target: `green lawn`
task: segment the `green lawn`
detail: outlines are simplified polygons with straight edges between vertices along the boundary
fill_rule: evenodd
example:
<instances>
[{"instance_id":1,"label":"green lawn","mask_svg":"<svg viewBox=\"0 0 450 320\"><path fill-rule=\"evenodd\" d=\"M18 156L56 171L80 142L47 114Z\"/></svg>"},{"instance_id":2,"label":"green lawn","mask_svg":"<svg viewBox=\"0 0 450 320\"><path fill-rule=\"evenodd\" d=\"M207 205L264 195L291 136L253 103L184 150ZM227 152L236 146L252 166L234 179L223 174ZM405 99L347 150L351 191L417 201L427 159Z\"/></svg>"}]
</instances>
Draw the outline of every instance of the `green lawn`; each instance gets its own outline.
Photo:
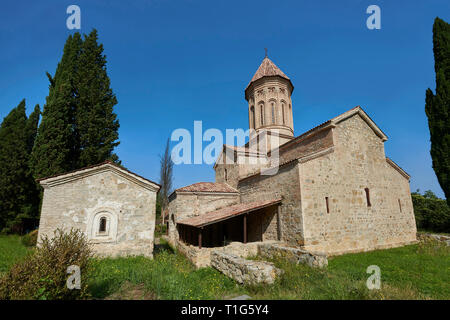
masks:
<instances>
[{"instance_id":1,"label":"green lawn","mask_svg":"<svg viewBox=\"0 0 450 320\"><path fill-rule=\"evenodd\" d=\"M278 267L284 270L284 274L272 286L241 286L212 268L195 269L183 256L166 247L156 253L153 260L141 257L109 259L95 259L94 264L94 273L89 283L90 290L94 299L114 298L119 299L138 299L142 298L153 299L221 299L247 294L256 299L450 299L450 247L441 246L434 243L421 244L399 248L374 251L365 253L351 254L330 258L328 268L322 270L314 269L304 265L297 265L284 261L274 261ZM19 237L0 237L0 271L6 271L15 260L20 259L30 251L22 246ZM368 290L365 285L368 277L366 270L369 265L378 265L381 270L381 290Z\"/></svg>"},{"instance_id":2,"label":"green lawn","mask_svg":"<svg viewBox=\"0 0 450 320\"><path fill-rule=\"evenodd\" d=\"M33 250L24 246L21 242L21 237L16 235L8 236L0 235L0 274L5 272L9 270L9 269L13 264L21 259Z\"/></svg>"}]
</instances>

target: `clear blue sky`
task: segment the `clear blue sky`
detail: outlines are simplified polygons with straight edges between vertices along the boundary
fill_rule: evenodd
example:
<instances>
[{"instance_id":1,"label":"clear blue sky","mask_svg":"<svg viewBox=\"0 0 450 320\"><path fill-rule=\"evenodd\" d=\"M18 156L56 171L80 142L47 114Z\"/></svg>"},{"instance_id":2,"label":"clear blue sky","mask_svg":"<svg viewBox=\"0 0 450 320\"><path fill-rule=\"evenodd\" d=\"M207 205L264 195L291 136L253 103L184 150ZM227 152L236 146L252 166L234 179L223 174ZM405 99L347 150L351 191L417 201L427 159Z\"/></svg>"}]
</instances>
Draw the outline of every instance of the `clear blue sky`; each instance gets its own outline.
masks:
<instances>
[{"instance_id":1,"label":"clear blue sky","mask_svg":"<svg viewBox=\"0 0 450 320\"><path fill-rule=\"evenodd\" d=\"M166 140L175 128L193 129L193 120L202 120L204 129L248 128L248 117L244 89L264 57L264 47L269 48L269 57L291 78L294 85L293 102L295 134L299 134L357 105L361 105L389 138L385 145L386 154L411 175L411 189L431 190L439 195L443 195L431 166L429 134L424 108L425 89L435 87L434 63L432 49L432 26L435 16L450 22L450 0L412 1L230 1L209 0L203 1L156 0L152 1L74 1L50 0L30 1L17 0L11 3L3 2L0 11L0 120L25 97L28 114L38 102L42 107L49 89L45 71L54 72L67 36L75 31L66 29L66 8L73 3L81 6L81 33L89 33L93 27L98 30L100 42L104 44L111 84L119 102L116 109L120 122L120 145L116 151L126 167L150 179L159 181L159 156L163 151ZM214 181L214 171L209 165L182 165L174 167L175 187L202 181ZM366 26L366 9L371 3L381 7L381 30L368 30Z\"/></svg>"}]
</instances>

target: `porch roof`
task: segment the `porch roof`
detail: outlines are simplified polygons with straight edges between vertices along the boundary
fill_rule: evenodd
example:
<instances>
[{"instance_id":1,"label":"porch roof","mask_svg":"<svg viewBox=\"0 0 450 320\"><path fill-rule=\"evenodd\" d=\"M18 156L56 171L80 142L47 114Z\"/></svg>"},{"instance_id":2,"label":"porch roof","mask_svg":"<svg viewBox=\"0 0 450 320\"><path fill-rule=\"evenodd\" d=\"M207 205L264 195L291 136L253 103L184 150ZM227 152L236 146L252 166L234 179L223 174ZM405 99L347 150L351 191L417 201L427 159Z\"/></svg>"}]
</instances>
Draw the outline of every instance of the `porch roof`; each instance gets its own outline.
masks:
<instances>
[{"instance_id":1,"label":"porch roof","mask_svg":"<svg viewBox=\"0 0 450 320\"><path fill-rule=\"evenodd\" d=\"M278 197L277 199L258 201L254 202L237 204L232 206L222 208L218 210L206 213L202 215L197 216L188 218L177 222L179 224L191 226L199 228L208 225L232 218L240 215L281 203L282 199Z\"/></svg>"}]
</instances>

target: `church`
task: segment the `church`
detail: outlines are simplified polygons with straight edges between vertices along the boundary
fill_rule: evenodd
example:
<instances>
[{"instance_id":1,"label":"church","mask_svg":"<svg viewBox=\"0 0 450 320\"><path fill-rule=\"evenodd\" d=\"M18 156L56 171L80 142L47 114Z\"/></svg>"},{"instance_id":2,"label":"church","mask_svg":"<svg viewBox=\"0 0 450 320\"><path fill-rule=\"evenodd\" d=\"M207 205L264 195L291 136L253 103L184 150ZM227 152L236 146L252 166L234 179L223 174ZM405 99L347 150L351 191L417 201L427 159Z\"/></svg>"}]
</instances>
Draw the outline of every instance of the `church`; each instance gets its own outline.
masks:
<instances>
[{"instance_id":1,"label":"church","mask_svg":"<svg viewBox=\"0 0 450 320\"><path fill-rule=\"evenodd\" d=\"M359 105L297 136L294 135L293 111L294 107L291 97L294 87L289 77L266 56L245 89L245 98L248 103L250 138L244 146L225 145L214 166L216 182L201 182L177 189L169 196L169 241L198 266L209 265L211 250L221 247L227 248L237 255L244 256L251 252L252 244L269 243L273 242L308 251L331 255L402 246L416 242L416 227L409 183L410 176L392 160L385 155L384 144L389 138Z\"/></svg>"}]
</instances>

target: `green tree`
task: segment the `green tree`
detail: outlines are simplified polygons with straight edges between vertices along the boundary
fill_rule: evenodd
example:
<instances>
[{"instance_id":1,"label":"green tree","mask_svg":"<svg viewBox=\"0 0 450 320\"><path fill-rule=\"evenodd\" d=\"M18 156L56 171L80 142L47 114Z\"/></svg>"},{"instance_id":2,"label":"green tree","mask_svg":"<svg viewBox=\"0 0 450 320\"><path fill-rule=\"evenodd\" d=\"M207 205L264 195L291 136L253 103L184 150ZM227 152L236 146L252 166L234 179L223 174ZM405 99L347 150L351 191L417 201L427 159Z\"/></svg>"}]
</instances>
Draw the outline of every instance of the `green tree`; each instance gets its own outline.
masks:
<instances>
[{"instance_id":1,"label":"green tree","mask_svg":"<svg viewBox=\"0 0 450 320\"><path fill-rule=\"evenodd\" d=\"M31 155L31 165L35 178L40 178L57 174L72 170L76 167L76 156L78 147L76 133L75 120L75 109L74 78L82 42L81 36L77 32L73 36L69 36L65 44L62 58L57 67L54 77L52 77L47 73L50 81L49 92L43 112L42 119Z\"/></svg>"},{"instance_id":2,"label":"green tree","mask_svg":"<svg viewBox=\"0 0 450 320\"><path fill-rule=\"evenodd\" d=\"M430 132L432 165L441 186L447 199L447 202L450 206L450 24L436 17L433 27L433 47L435 63L436 83L436 94L433 94L432 89L427 89L426 94L426 104L425 109L428 120L429 128Z\"/></svg>"},{"instance_id":3,"label":"green tree","mask_svg":"<svg viewBox=\"0 0 450 320\"><path fill-rule=\"evenodd\" d=\"M31 154L37 134L38 126L41 113L40 110L40 106L37 104L34 109L34 110L30 115L28 118L26 126L27 137L27 141L28 153Z\"/></svg>"},{"instance_id":4,"label":"green tree","mask_svg":"<svg viewBox=\"0 0 450 320\"><path fill-rule=\"evenodd\" d=\"M162 224L164 224L165 215L169 200L168 198L172 189L173 177L173 161L172 161L169 148L171 140L167 139L164 155L160 156L160 183L161 187L158 195L158 199L157 204L159 204L162 218Z\"/></svg>"},{"instance_id":5,"label":"green tree","mask_svg":"<svg viewBox=\"0 0 450 320\"><path fill-rule=\"evenodd\" d=\"M74 84L75 88L76 111L75 116L76 131L79 141L78 167L88 166L102 162L106 160L111 160L119 163L117 155L113 151L118 144L118 135L119 123L113 109L118 102L110 86L110 80L107 74L106 67L106 58L103 52L103 45L98 43L98 36L95 29L84 39L81 49L77 64L76 80Z\"/></svg>"},{"instance_id":6,"label":"green tree","mask_svg":"<svg viewBox=\"0 0 450 320\"><path fill-rule=\"evenodd\" d=\"M4 119L0 127L0 229L7 232L15 231L20 233L24 231L25 224L29 224L31 220L36 220L39 200L39 193L29 167L29 161L32 137L36 135L37 122L39 121L39 109L38 105L27 120L25 110L25 100L22 100L19 105L10 112Z\"/></svg>"},{"instance_id":7,"label":"green tree","mask_svg":"<svg viewBox=\"0 0 450 320\"><path fill-rule=\"evenodd\" d=\"M445 200L438 198L431 190L425 191L422 196L418 190L412 193L412 199L416 221L417 227L420 230L435 232L443 232L450 233L450 206L448 206Z\"/></svg>"}]
</instances>

